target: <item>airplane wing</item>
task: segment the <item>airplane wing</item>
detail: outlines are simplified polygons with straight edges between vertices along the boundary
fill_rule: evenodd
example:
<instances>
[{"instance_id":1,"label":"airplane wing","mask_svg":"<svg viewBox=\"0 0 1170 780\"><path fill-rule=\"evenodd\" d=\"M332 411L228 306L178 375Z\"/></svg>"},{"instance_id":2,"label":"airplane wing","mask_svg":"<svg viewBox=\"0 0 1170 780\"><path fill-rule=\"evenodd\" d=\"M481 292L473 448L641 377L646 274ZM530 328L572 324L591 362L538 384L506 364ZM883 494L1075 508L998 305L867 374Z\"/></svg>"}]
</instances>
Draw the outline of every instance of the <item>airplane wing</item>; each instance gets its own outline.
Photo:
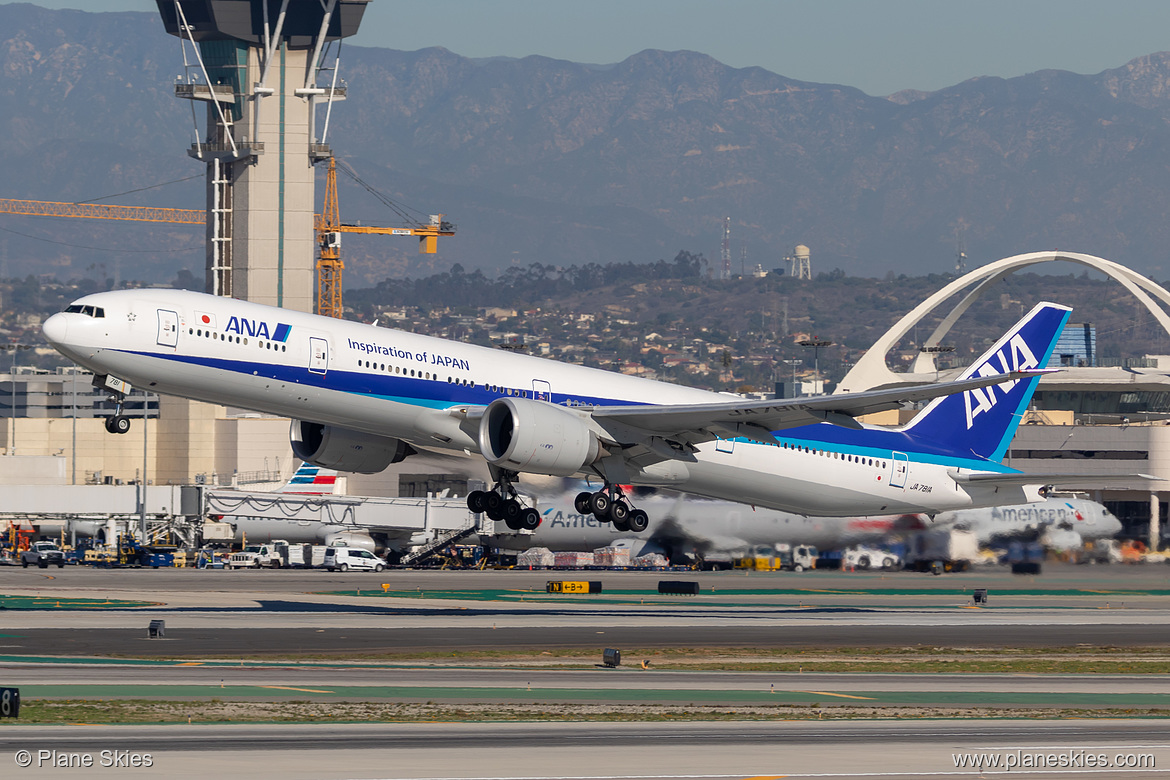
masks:
<instances>
[{"instance_id":1,"label":"airplane wing","mask_svg":"<svg viewBox=\"0 0 1170 780\"><path fill-rule=\"evenodd\" d=\"M644 444L663 458L694 460L689 447L714 439L742 437L761 443L778 444L770 432L822 422L857 429L863 427L855 418L861 415L900 407L906 403L920 401L1043 374L1048 369L1030 369L957 381L858 393L783 400L735 401L689 405L643 405L584 407L581 411L587 412L621 444Z\"/></svg>"}]
</instances>

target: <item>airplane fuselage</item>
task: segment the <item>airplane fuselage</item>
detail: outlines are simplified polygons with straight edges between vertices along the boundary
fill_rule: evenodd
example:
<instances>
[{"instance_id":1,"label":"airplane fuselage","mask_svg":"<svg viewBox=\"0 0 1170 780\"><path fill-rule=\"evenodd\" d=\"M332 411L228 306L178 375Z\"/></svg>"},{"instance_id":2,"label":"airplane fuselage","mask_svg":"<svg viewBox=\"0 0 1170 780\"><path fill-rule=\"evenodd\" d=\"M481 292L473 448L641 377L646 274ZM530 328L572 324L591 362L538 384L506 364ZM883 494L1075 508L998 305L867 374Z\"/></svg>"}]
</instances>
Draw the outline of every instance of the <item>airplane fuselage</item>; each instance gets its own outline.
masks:
<instances>
[{"instance_id":1,"label":"airplane fuselage","mask_svg":"<svg viewBox=\"0 0 1170 780\"><path fill-rule=\"evenodd\" d=\"M481 447L468 411L501 398L530 399L585 413L594 406L708 404L730 400L726 395L406 332L178 290L154 289L88 295L44 323L45 334L62 353L98 374L117 377L145 390L239 407L403 441L418 449L478 453ZM679 488L695 494L811 515L840 516L926 512L1035 500L1024 488L988 490L954 480L953 473L1011 471L985 459L959 457L941 447L925 450L902 431L861 425L855 430L821 422L776 432L774 445L735 437L700 444L691 461L667 460L628 475L631 483Z\"/></svg>"}]
</instances>

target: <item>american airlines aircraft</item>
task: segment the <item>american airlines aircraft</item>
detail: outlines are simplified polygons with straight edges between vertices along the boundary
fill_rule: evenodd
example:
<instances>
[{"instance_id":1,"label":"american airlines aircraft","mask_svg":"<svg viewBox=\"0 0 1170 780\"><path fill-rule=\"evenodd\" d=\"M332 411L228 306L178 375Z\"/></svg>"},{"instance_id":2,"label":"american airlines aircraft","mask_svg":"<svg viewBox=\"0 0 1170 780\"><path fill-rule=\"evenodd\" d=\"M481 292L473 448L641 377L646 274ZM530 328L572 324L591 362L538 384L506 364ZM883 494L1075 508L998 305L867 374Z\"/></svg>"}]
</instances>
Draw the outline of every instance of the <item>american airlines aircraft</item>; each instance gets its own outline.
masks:
<instances>
[{"instance_id":1,"label":"american airlines aircraft","mask_svg":"<svg viewBox=\"0 0 1170 780\"><path fill-rule=\"evenodd\" d=\"M653 518L646 532L635 537L620 532L590 515L577 512L568 493L541 508L543 523L534 533L502 531L481 539L481 543L504 549L547 548L554 551L588 551L607 546L628 547L631 557L658 552L673 561L742 554L756 547L780 544L806 544L825 550L860 543L871 543L920 530L939 528L956 528L972 531L983 544L995 537L1034 536L1049 531L1074 532L1079 541L1114 537L1122 528L1120 521L1102 504L1073 496L1051 497L1040 503L942 512L933 519L919 514L852 518L804 516L732 502L697 499L686 496L651 495L640 502Z\"/></svg>"},{"instance_id":2,"label":"american airlines aircraft","mask_svg":"<svg viewBox=\"0 0 1170 780\"><path fill-rule=\"evenodd\" d=\"M496 486L470 494L468 507L517 528L536 528L541 520L536 508L524 506L513 485L522 473L600 478L603 488L578 496L578 507L624 530L645 531L648 514L631 506L619 485L657 486L809 515L842 516L915 513L1034 501L1053 477L1025 475L1000 462L1071 310L1058 304L1040 303L952 383L792 400L755 401L431 337L181 290L144 289L86 295L44 322L44 335L61 353L89 369L119 403L132 384L161 393L292 417L293 452L309 464L371 474L424 449L481 454L488 462ZM925 399L931 403L907 425L890 429L861 424L855 417ZM130 424L119 410L106 425L112 433L126 433Z\"/></svg>"}]
</instances>

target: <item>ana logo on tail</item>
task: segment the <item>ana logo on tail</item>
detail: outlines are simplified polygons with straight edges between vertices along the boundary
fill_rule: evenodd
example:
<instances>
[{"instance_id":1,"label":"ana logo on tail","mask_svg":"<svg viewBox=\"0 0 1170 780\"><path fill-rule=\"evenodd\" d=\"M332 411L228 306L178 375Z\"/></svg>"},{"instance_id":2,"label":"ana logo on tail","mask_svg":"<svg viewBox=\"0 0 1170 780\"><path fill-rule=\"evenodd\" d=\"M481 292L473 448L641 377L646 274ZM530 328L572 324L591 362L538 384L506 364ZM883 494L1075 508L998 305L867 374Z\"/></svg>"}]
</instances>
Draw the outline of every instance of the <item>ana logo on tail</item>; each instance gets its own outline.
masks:
<instances>
[{"instance_id":1,"label":"ana logo on tail","mask_svg":"<svg viewBox=\"0 0 1170 780\"><path fill-rule=\"evenodd\" d=\"M1007 346L1008 352L1007 357L1001 349L975 372L980 378L1039 367L1037 359L1021 335L1017 332L1010 340ZM996 391L1006 397L1020 380L1011 380L1000 384L963 392L966 415L966 427L970 431L977 416L994 408L999 399ZM998 357L999 366L993 364Z\"/></svg>"}]
</instances>

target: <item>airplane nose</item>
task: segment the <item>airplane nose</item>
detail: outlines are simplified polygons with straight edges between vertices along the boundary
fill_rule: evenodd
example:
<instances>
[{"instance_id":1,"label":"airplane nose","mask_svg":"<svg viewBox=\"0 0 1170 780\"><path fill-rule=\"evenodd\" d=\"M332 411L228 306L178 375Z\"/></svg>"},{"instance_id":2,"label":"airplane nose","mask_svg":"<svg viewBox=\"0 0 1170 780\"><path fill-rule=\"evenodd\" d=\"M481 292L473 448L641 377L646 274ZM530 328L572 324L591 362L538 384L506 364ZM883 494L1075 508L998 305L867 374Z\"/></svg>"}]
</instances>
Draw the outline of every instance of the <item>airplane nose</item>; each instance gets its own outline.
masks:
<instances>
[{"instance_id":1,"label":"airplane nose","mask_svg":"<svg viewBox=\"0 0 1170 780\"><path fill-rule=\"evenodd\" d=\"M63 344L66 340L68 328L68 317L61 313L56 313L49 317L42 325L42 330L46 338L51 344L56 345Z\"/></svg>"}]
</instances>

